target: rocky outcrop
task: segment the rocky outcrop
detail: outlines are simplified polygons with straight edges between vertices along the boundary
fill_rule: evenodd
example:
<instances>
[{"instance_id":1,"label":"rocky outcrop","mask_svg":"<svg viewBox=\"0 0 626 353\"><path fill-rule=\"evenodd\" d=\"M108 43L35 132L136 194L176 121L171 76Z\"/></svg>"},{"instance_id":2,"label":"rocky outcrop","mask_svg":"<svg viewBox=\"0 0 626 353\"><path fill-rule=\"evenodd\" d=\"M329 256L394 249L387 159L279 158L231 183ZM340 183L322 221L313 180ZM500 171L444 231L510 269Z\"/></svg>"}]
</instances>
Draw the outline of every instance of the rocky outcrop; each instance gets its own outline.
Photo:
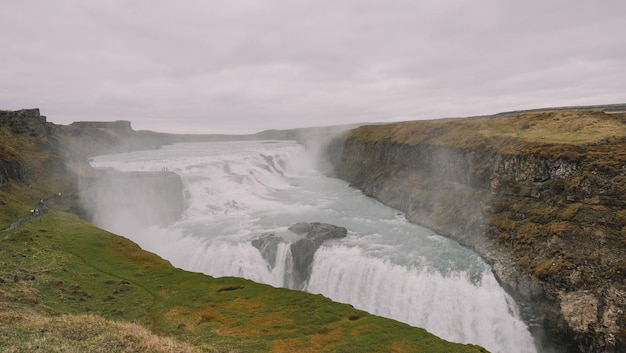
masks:
<instances>
[{"instance_id":1,"label":"rocky outcrop","mask_svg":"<svg viewBox=\"0 0 626 353\"><path fill-rule=\"evenodd\" d=\"M144 133L133 130L129 121L122 121L102 122L90 121L88 122L75 122L69 125L56 127L56 133L63 141L65 147L66 158L71 161L78 162L85 162L87 158L98 155L119 153L156 148L170 142L165 138L159 138L162 136L157 133Z\"/></svg>"},{"instance_id":2,"label":"rocky outcrop","mask_svg":"<svg viewBox=\"0 0 626 353\"><path fill-rule=\"evenodd\" d=\"M290 248L292 264L292 270L285 274L285 283L287 287L292 289L303 290L310 276L315 253L324 242L333 239L338 239L346 237L348 229L329 224L316 222L309 223L303 222L298 222L287 229L301 237L290 243ZM267 262L271 269L275 266L278 245L287 241L282 238L270 233L253 240L251 244L256 247Z\"/></svg>"},{"instance_id":3,"label":"rocky outcrop","mask_svg":"<svg viewBox=\"0 0 626 353\"><path fill-rule=\"evenodd\" d=\"M0 159L0 187L6 185L10 180L14 180L23 181L27 179L28 171L19 161L10 159L8 160L4 159Z\"/></svg>"},{"instance_id":4,"label":"rocky outcrop","mask_svg":"<svg viewBox=\"0 0 626 353\"><path fill-rule=\"evenodd\" d=\"M625 352L626 347L626 139L622 133L626 126L622 120L599 112L533 112L506 117L414 122L362 127L335 141L329 146L329 155L336 175L390 206L405 212L408 219L431 228L476 250L490 263L502 284L521 302L526 304L525 317L536 332L547 332L547 344L570 352ZM586 130L590 126L597 126L593 133Z\"/></svg>"},{"instance_id":5,"label":"rocky outcrop","mask_svg":"<svg viewBox=\"0 0 626 353\"><path fill-rule=\"evenodd\" d=\"M265 234L258 238L252 240L251 243L255 248L257 248L268 265L268 268L273 269L277 265L276 261L278 249L278 245L284 241L272 233L268 233L270 234Z\"/></svg>"},{"instance_id":6,"label":"rocky outcrop","mask_svg":"<svg viewBox=\"0 0 626 353\"><path fill-rule=\"evenodd\" d=\"M348 234L346 228L323 223L314 222L312 223L296 223L288 229L297 234L305 235L304 237L291 244L291 251L293 263L294 281L294 288L301 289L309 278L311 273L314 255L318 248L327 240L343 238Z\"/></svg>"},{"instance_id":7,"label":"rocky outcrop","mask_svg":"<svg viewBox=\"0 0 626 353\"><path fill-rule=\"evenodd\" d=\"M52 126L52 124L47 123L45 116L40 115L39 109L26 109L15 111L0 110L0 126L5 126L9 127L12 133L19 134L28 134L32 136L41 136L50 133Z\"/></svg>"},{"instance_id":8,"label":"rocky outcrop","mask_svg":"<svg viewBox=\"0 0 626 353\"><path fill-rule=\"evenodd\" d=\"M57 148L56 142L51 135L53 128L53 124L47 122L45 116L40 115L39 109L23 109L25 110L11 111L0 110L0 136L7 134L14 137L8 139L4 139L0 144L0 187L5 186L11 179L23 183L28 183L30 172L24 157L25 151L21 150L25 141L13 135L27 135L36 139L32 140L41 145L45 145L53 153Z\"/></svg>"}]
</instances>

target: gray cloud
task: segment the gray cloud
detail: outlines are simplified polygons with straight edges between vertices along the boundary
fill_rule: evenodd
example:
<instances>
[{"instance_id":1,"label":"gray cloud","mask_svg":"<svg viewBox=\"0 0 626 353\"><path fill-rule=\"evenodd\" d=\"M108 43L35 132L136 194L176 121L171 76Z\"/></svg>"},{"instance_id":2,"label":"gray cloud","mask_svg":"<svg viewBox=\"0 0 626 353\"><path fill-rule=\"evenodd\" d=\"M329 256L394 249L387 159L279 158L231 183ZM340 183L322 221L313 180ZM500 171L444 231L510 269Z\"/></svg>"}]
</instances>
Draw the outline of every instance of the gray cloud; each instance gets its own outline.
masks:
<instances>
[{"instance_id":1,"label":"gray cloud","mask_svg":"<svg viewBox=\"0 0 626 353\"><path fill-rule=\"evenodd\" d=\"M180 132L251 132L267 129L486 114L506 110L565 105L626 102L626 4L622 1L522 1L469 0L303 1L278 0L249 2L188 0L180 2L139 0L107 2L4 0L0 20L0 109L41 108L52 122L63 124L78 120L132 120L134 128Z\"/></svg>"}]
</instances>

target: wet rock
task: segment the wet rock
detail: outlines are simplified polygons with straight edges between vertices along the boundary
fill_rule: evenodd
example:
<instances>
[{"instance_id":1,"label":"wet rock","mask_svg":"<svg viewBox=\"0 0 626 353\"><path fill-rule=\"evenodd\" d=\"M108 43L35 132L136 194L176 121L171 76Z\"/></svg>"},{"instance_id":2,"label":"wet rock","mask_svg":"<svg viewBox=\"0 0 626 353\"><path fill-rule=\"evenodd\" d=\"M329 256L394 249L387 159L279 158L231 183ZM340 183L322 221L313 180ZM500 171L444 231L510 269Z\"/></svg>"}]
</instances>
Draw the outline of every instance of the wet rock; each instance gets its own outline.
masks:
<instances>
[{"instance_id":1,"label":"wet rock","mask_svg":"<svg viewBox=\"0 0 626 353\"><path fill-rule=\"evenodd\" d=\"M276 257L277 253L278 245L282 240L273 234L266 234L257 239L254 239L251 243L254 247L258 249L262 256L266 261L270 269L274 268L276 264Z\"/></svg>"},{"instance_id":2,"label":"wet rock","mask_svg":"<svg viewBox=\"0 0 626 353\"><path fill-rule=\"evenodd\" d=\"M576 332L581 333L585 331L589 328L597 325L598 307L598 300L593 294L588 291L575 291L577 292L563 293L560 294L561 311L570 328Z\"/></svg>"},{"instance_id":3,"label":"wet rock","mask_svg":"<svg viewBox=\"0 0 626 353\"><path fill-rule=\"evenodd\" d=\"M289 230L297 234L304 234L305 236L291 245L291 250L293 262L293 268L294 276L292 285L294 289L303 289L310 275L313 261L314 255L318 248L327 240L343 238L347 235L347 229L329 224L315 222L313 223L298 223L290 227Z\"/></svg>"}]
</instances>

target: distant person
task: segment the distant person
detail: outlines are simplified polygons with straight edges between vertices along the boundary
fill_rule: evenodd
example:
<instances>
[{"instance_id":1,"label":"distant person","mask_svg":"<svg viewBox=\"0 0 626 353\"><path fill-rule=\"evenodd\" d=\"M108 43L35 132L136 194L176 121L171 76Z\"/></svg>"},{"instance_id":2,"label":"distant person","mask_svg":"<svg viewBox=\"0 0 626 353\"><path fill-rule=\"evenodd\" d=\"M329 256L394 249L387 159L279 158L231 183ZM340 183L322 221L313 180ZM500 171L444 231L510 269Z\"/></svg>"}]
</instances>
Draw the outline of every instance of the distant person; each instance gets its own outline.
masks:
<instances>
[{"instance_id":1,"label":"distant person","mask_svg":"<svg viewBox=\"0 0 626 353\"><path fill-rule=\"evenodd\" d=\"M44 200L42 199L41 198L34 209L34 215L37 216L41 215L43 214L44 206Z\"/></svg>"}]
</instances>

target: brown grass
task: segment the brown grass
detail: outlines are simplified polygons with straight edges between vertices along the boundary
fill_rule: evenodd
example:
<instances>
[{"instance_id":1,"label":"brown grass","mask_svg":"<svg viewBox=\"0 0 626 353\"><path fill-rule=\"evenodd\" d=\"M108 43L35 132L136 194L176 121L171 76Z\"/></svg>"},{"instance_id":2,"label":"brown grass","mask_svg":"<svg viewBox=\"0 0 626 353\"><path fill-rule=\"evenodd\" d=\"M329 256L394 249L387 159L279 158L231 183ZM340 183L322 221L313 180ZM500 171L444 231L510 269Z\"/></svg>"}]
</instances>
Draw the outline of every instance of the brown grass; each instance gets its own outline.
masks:
<instances>
[{"instance_id":1,"label":"brown grass","mask_svg":"<svg viewBox=\"0 0 626 353\"><path fill-rule=\"evenodd\" d=\"M345 341L343 329L338 326L336 326L329 331L322 334L314 334L309 337L310 347L316 351L322 351L331 347L336 346L337 342L341 342Z\"/></svg>"},{"instance_id":2,"label":"brown grass","mask_svg":"<svg viewBox=\"0 0 626 353\"><path fill-rule=\"evenodd\" d=\"M572 204L568 204L564 205L561 209L558 210L557 215L560 219L565 220L572 220L580 210L583 206L583 204L581 203L574 203Z\"/></svg>"},{"instance_id":3,"label":"brown grass","mask_svg":"<svg viewBox=\"0 0 626 353\"><path fill-rule=\"evenodd\" d=\"M550 222L547 226L547 228L551 235L555 235L559 237L563 236L570 231L570 227L569 222Z\"/></svg>"},{"instance_id":4,"label":"brown grass","mask_svg":"<svg viewBox=\"0 0 626 353\"><path fill-rule=\"evenodd\" d=\"M566 111L556 111L525 113L510 117L494 118L486 125L490 128L480 131L486 135L494 135L514 137L533 142L568 143L585 143L616 136L626 136L626 126L622 120L599 111L564 110Z\"/></svg>"},{"instance_id":5,"label":"brown grass","mask_svg":"<svg viewBox=\"0 0 626 353\"><path fill-rule=\"evenodd\" d=\"M308 342L303 338L289 338L285 339L279 340L274 340L271 348L270 352L275 353L287 353L291 352L298 353L313 353L317 351L308 346Z\"/></svg>"},{"instance_id":6,"label":"brown grass","mask_svg":"<svg viewBox=\"0 0 626 353\"><path fill-rule=\"evenodd\" d=\"M88 352L148 352L189 353L202 352L201 348L190 346L167 337L157 336L142 326L135 324L110 321L96 315L64 315L56 317L46 317L32 313L0 312L0 323L11 325L7 330L3 330L3 340L11 345L4 353L33 352L65 352L69 353ZM30 339L25 339L30 335Z\"/></svg>"},{"instance_id":7,"label":"brown grass","mask_svg":"<svg viewBox=\"0 0 626 353\"><path fill-rule=\"evenodd\" d=\"M505 116L470 118L461 118L403 122L380 126L364 126L358 129L353 136L365 141L375 142L384 140L413 145L422 143L441 144L458 147L482 145L495 142L506 144L513 144L521 142L540 143L575 144L587 143L609 138L626 136L626 123L624 119L597 111L571 110L523 113L510 116ZM569 151L571 158L578 158L573 151Z\"/></svg>"}]
</instances>

